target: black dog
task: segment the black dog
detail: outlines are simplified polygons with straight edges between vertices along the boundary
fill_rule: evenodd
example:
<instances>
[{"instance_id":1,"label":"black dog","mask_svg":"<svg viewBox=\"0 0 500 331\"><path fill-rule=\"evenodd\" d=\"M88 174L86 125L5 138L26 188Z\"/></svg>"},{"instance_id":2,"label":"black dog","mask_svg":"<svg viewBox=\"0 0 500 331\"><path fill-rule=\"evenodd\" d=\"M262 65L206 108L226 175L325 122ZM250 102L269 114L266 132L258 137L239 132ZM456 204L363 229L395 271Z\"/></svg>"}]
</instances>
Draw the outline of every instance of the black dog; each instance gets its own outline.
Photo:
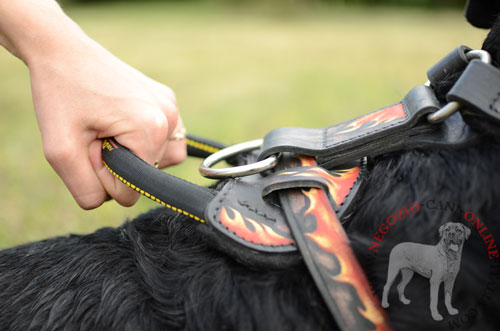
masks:
<instances>
[{"instance_id":1,"label":"black dog","mask_svg":"<svg viewBox=\"0 0 500 331\"><path fill-rule=\"evenodd\" d=\"M299 265L283 270L250 269L208 246L190 219L162 208L143 215L117 229L105 228L89 235L60 237L0 251L0 330L293 330L333 330L336 326L305 266ZM395 289L388 294L390 306L387 310L392 326L399 330L497 330L500 324L499 265L495 239L500 240L500 170L500 129L490 123L479 120L471 125L484 134L478 144L458 150L412 150L384 155L372 160L367 184L353 215L345 225L353 247L378 297L382 297L382 291L387 278L389 255L393 247L402 242L412 242L434 246L439 240L438 229L447 222L463 222L472 232L463 246L460 268L450 294L451 302L458 312L447 313L444 301L438 301L437 308L444 320L436 321L429 312L429 277L415 276L403 295L412 303L404 304L398 301ZM482 47L491 53L495 67L500 64L500 21L499 19ZM447 77L437 88L438 96L444 96L459 74ZM408 209L411 203L418 203L418 208ZM392 224L384 223L392 215ZM437 295L443 299L447 293Z\"/></svg>"}]
</instances>

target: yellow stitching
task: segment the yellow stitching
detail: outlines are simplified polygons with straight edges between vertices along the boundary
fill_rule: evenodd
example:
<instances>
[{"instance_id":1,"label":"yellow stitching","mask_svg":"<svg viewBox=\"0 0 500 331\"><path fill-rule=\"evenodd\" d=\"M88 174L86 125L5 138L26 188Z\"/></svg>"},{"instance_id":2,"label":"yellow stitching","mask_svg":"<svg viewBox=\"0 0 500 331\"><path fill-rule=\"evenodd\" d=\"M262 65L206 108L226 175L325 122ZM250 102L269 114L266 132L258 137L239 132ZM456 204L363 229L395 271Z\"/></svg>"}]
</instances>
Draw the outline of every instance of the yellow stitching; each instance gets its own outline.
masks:
<instances>
[{"instance_id":1,"label":"yellow stitching","mask_svg":"<svg viewBox=\"0 0 500 331\"><path fill-rule=\"evenodd\" d=\"M195 148L205 151L209 153L214 153L220 150L219 148L193 140L189 138L186 138L186 144Z\"/></svg>"},{"instance_id":2,"label":"yellow stitching","mask_svg":"<svg viewBox=\"0 0 500 331\"><path fill-rule=\"evenodd\" d=\"M178 212L187 216L193 219L202 223L205 223L205 220L200 218L199 217L181 209L171 206L171 205L164 202L132 184L120 176L109 167L106 162L103 161L103 163L108 170L117 178L125 184L130 187L144 195L154 201L159 203L164 206L174 211Z\"/></svg>"}]
</instances>

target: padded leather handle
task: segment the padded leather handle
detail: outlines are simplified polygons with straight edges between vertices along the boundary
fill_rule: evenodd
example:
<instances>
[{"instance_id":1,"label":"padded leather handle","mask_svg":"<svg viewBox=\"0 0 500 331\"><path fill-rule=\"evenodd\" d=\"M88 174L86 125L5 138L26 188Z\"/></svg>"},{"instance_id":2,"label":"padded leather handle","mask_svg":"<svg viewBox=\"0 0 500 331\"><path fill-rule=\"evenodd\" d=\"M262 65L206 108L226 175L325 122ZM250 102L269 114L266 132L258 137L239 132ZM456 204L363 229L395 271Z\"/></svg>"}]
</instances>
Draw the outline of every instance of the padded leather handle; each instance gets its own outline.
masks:
<instances>
[{"instance_id":1,"label":"padded leather handle","mask_svg":"<svg viewBox=\"0 0 500 331\"><path fill-rule=\"evenodd\" d=\"M128 186L145 196L173 210L188 216L200 222L204 222L204 213L205 207L215 195L206 187L199 186L164 172L150 165L112 138L107 138L103 140L102 151L102 155L104 164L112 174Z\"/></svg>"}]
</instances>

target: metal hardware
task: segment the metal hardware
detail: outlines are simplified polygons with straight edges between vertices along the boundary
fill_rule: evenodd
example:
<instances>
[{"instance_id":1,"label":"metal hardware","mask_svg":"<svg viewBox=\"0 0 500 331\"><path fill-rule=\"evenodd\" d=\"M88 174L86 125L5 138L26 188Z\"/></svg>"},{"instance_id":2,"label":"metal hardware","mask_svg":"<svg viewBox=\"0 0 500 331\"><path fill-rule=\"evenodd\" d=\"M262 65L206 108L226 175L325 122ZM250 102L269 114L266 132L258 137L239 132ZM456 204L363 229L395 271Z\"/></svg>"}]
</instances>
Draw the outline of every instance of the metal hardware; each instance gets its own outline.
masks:
<instances>
[{"instance_id":1,"label":"metal hardware","mask_svg":"<svg viewBox=\"0 0 500 331\"><path fill-rule=\"evenodd\" d=\"M427 118L429 122L434 123L439 123L443 121L453 114L461 108L461 104L459 102L453 101L448 103L443 107L437 111L433 113L429 114Z\"/></svg>"},{"instance_id":2,"label":"metal hardware","mask_svg":"<svg viewBox=\"0 0 500 331\"><path fill-rule=\"evenodd\" d=\"M437 111L428 115L427 120L431 123L439 123L443 121L452 115L456 112L461 108L461 103L453 101L445 105L444 107ZM466 58L470 61L474 59L478 59L485 63L490 64L491 62L491 57L489 53L483 50L472 50L466 53ZM429 80L426 84L430 84Z\"/></svg>"},{"instance_id":3,"label":"metal hardware","mask_svg":"<svg viewBox=\"0 0 500 331\"><path fill-rule=\"evenodd\" d=\"M215 179L238 177L259 173L272 168L277 164L279 157L275 155L272 155L261 161L255 163L239 166L227 168L213 169L212 166L219 162L237 154L257 149L261 147L263 143L263 139L258 139L231 146L221 150L211 155L204 160L199 169L200 173L205 177Z\"/></svg>"},{"instance_id":4,"label":"metal hardware","mask_svg":"<svg viewBox=\"0 0 500 331\"><path fill-rule=\"evenodd\" d=\"M485 63L490 64L491 64L491 56L487 51L481 50L472 50L466 53L466 57L469 61L474 59L478 59Z\"/></svg>"}]
</instances>

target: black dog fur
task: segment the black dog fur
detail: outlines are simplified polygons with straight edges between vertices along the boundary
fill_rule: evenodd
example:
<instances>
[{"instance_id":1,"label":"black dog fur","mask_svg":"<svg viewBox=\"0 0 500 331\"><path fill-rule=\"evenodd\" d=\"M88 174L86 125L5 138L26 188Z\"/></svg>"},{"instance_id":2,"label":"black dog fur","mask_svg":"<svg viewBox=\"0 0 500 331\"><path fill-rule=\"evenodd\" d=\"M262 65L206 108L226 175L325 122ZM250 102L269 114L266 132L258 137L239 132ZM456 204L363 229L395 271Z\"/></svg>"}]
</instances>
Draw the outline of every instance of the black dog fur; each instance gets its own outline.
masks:
<instances>
[{"instance_id":1,"label":"black dog fur","mask_svg":"<svg viewBox=\"0 0 500 331\"><path fill-rule=\"evenodd\" d=\"M59 237L0 251L0 330L278 330L334 330L336 326L304 265L278 271L249 269L208 246L196 228L198 224L161 207L117 228L104 228L90 235ZM392 246L404 240L434 245L438 241L437 229L447 221L461 222L469 226L463 218L463 211L474 211L500 239L500 170L500 128L478 120L473 126L486 134L478 144L459 150L414 150L389 154L373 159L366 188L356 210L345 227L353 247L378 297L380 298L387 274L388 255ZM406 296L413 301L408 307L399 303L394 288L389 295L391 306L387 311L394 328L398 330L463 330L498 330L500 305L497 262L488 261L485 245L476 230L472 229L471 237L466 243L451 302L461 312L454 317L446 313L441 289L438 308L446 319L440 323L430 317L428 280L417 275L408 287ZM416 201L422 206L417 213L399 221L384 239L377 254L370 250L371 240L382 222L396 211ZM484 48L490 52L497 67L500 62L500 19L484 43ZM452 203L457 210L431 209L428 201ZM443 97L457 75L448 77L438 88L438 93Z\"/></svg>"}]
</instances>

